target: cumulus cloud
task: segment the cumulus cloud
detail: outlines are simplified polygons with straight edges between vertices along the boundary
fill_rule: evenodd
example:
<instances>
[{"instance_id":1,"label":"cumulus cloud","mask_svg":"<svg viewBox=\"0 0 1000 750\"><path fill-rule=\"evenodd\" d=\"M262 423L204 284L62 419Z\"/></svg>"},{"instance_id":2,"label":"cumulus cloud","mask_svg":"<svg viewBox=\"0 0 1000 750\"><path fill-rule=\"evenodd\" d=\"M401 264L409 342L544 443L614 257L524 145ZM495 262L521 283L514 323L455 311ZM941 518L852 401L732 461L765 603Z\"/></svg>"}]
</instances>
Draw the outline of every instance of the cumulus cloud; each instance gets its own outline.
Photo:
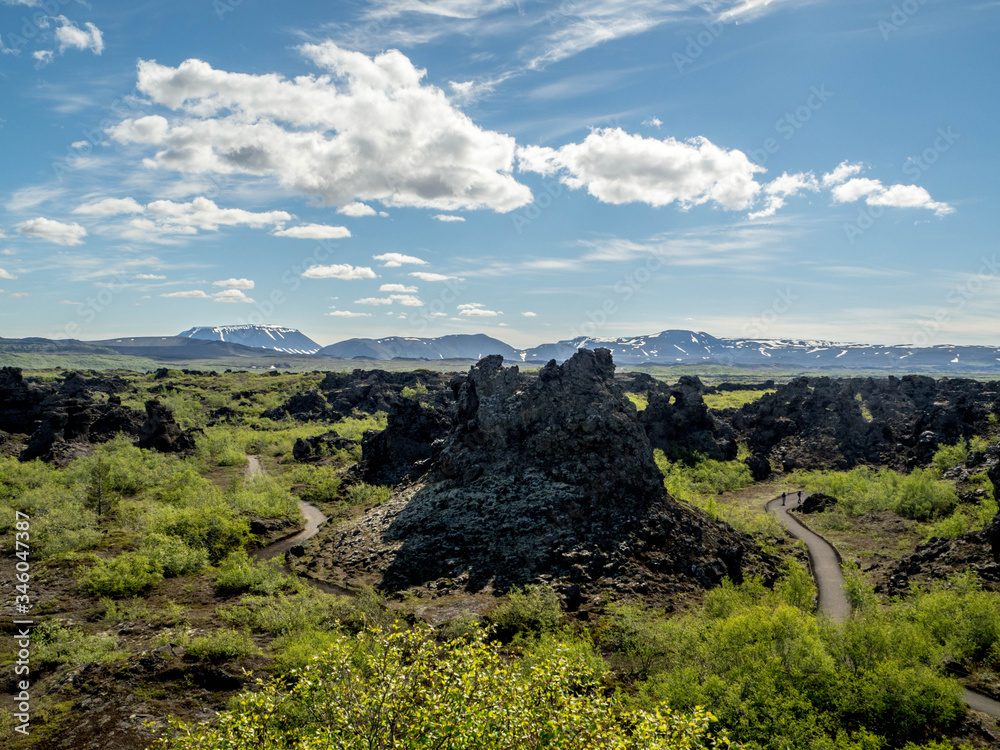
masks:
<instances>
[{"instance_id":1,"label":"cumulus cloud","mask_svg":"<svg viewBox=\"0 0 1000 750\"><path fill-rule=\"evenodd\" d=\"M861 172L863 168L863 164L857 163L853 164L847 161L843 161L831 172L827 173L822 176L822 183L824 187L831 187L845 182L850 178L855 176Z\"/></svg>"},{"instance_id":2,"label":"cumulus cloud","mask_svg":"<svg viewBox=\"0 0 1000 750\"><path fill-rule=\"evenodd\" d=\"M0 279L14 280L18 277L12 274L6 270L0 267Z\"/></svg>"},{"instance_id":3,"label":"cumulus cloud","mask_svg":"<svg viewBox=\"0 0 1000 750\"><path fill-rule=\"evenodd\" d=\"M65 223L41 217L22 222L16 226L16 230L23 235L37 238L63 246L70 246L83 244L83 238L87 236L87 230L78 223Z\"/></svg>"},{"instance_id":4,"label":"cumulus cloud","mask_svg":"<svg viewBox=\"0 0 1000 750\"><path fill-rule=\"evenodd\" d=\"M775 212L786 204L786 198L795 196L804 191L819 192L820 186L813 172L789 174L787 172L764 186L763 191L766 198L765 205L760 211L749 213L749 218L753 219L773 216Z\"/></svg>"},{"instance_id":5,"label":"cumulus cloud","mask_svg":"<svg viewBox=\"0 0 1000 750\"><path fill-rule=\"evenodd\" d=\"M537 313L529 311L526 311L521 313L522 316L527 317L537 317Z\"/></svg>"},{"instance_id":6,"label":"cumulus cloud","mask_svg":"<svg viewBox=\"0 0 1000 750\"><path fill-rule=\"evenodd\" d=\"M557 149L534 146L518 149L519 170L558 176L561 182L574 189L584 188L602 202L616 204L638 202L661 206L676 202L683 208L710 202L731 210L747 208L761 188L753 176L764 169L756 165L741 151L722 149L701 136L682 142L673 138L657 139L630 134L619 128L596 129L581 143L569 144Z\"/></svg>"},{"instance_id":7,"label":"cumulus cloud","mask_svg":"<svg viewBox=\"0 0 1000 750\"><path fill-rule=\"evenodd\" d=\"M408 275L427 282L436 282L455 279L458 277L429 272L410 272Z\"/></svg>"},{"instance_id":8,"label":"cumulus cloud","mask_svg":"<svg viewBox=\"0 0 1000 750\"><path fill-rule=\"evenodd\" d=\"M75 49L83 51L89 50L96 55L101 55L104 48L102 33L98 27L89 22L85 24L83 29L77 27L74 23L64 16L54 18L59 25L55 31L55 38L58 44L58 51L62 54L68 49Z\"/></svg>"},{"instance_id":9,"label":"cumulus cloud","mask_svg":"<svg viewBox=\"0 0 1000 750\"><path fill-rule=\"evenodd\" d=\"M486 309L482 303L467 303L456 306L459 311L459 316L468 317L495 317L503 314L503 312Z\"/></svg>"},{"instance_id":10,"label":"cumulus cloud","mask_svg":"<svg viewBox=\"0 0 1000 750\"><path fill-rule=\"evenodd\" d=\"M954 212L954 208L946 203L934 201L926 189L916 185L907 185L897 184L886 187L878 180L866 178L854 178L835 187L832 192L834 201L838 203L854 202L863 198L868 205L875 206L907 208L916 208L934 211L937 216L941 217Z\"/></svg>"},{"instance_id":11,"label":"cumulus cloud","mask_svg":"<svg viewBox=\"0 0 1000 750\"><path fill-rule=\"evenodd\" d=\"M351 217L362 217L374 215L377 213L374 208L362 203L357 202L353 202L339 208L337 213Z\"/></svg>"},{"instance_id":12,"label":"cumulus cloud","mask_svg":"<svg viewBox=\"0 0 1000 750\"><path fill-rule=\"evenodd\" d=\"M181 298L204 299L209 299L210 297L208 294L201 290L190 290L188 291L180 291L162 294L159 296L166 298Z\"/></svg>"},{"instance_id":13,"label":"cumulus cloud","mask_svg":"<svg viewBox=\"0 0 1000 750\"><path fill-rule=\"evenodd\" d=\"M327 43L302 45L299 52L329 74L288 79L276 74L252 75L216 70L201 60L187 60L175 68L148 61L139 61L137 88L153 101L177 112L171 119L158 116L125 119L109 131L116 141L155 146L149 164L190 173L247 174L274 177L285 188L320 198L325 204L346 207L358 202L375 200L387 205L449 210L486 208L505 213L531 201L531 191L513 178L515 143L512 137L482 128L451 104L442 90L424 82L425 73L396 49L372 57Z\"/></svg>"},{"instance_id":14,"label":"cumulus cloud","mask_svg":"<svg viewBox=\"0 0 1000 750\"><path fill-rule=\"evenodd\" d=\"M301 275L305 278L319 279L334 278L348 280L372 278L376 278L376 275L370 267L356 267L346 264L336 264L327 266L319 265L310 267Z\"/></svg>"},{"instance_id":15,"label":"cumulus cloud","mask_svg":"<svg viewBox=\"0 0 1000 750\"><path fill-rule=\"evenodd\" d=\"M216 293L212 295L215 302L226 303L252 303L255 301L247 296L240 289L230 288Z\"/></svg>"},{"instance_id":16,"label":"cumulus cloud","mask_svg":"<svg viewBox=\"0 0 1000 750\"><path fill-rule=\"evenodd\" d=\"M346 227L340 226L333 226L314 224L308 224L299 226L276 230L271 233L275 236L308 239L337 239L350 237L351 233Z\"/></svg>"},{"instance_id":17,"label":"cumulus cloud","mask_svg":"<svg viewBox=\"0 0 1000 750\"><path fill-rule=\"evenodd\" d=\"M84 215L98 217L104 217L127 214L135 214L144 212L145 207L130 196L126 198L107 198L80 205L73 209L72 214Z\"/></svg>"},{"instance_id":18,"label":"cumulus cloud","mask_svg":"<svg viewBox=\"0 0 1000 750\"><path fill-rule=\"evenodd\" d=\"M441 222L465 222L466 220L464 217L455 215L442 214L438 214L431 217L434 219Z\"/></svg>"},{"instance_id":19,"label":"cumulus cloud","mask_svg":"<svg viewBox=\"0 0 1000 750\"><path fill-rule=\"evenodd\" d=\"M355 300L355 304L370 305L390 305L397 301L403 306L409 306L413 307L422 306L422 300L411 294L392 294L387 297L372 297L362 298ZM398 285L383 285L386 286L400 286Z\"/></svg>"},{"instance_id":20,"label":"cumulus cloud","mask_svg":"<svg viewBox=\"0 0 1000 750\"><path fill-rule=\"evenodd\" d=\"M379 288L379 292L415 293L419 290L417 287L394 283L387 284L382 284Z\"/></svg>"},{"instance_id":21,"label":"cumulus cloud","mask_svg":"<svg viewBox=\"0 0 1000 750\"><path fill-rule=\"evenodd\" d=\"M162 275L152 274L136 274L135 278L138 280L165 280L166 276Z\"/></svg>"},{"instance_id":22,"label":"cumulus cloud","mask_svg":"<svg viewBox=\"0 0 1000 750\"><path fill-rule=\"evenodd\" d=\"M422 306L422 301L418 298L412 295L404 294L394 294L389 297L394 301L398 301L401 305L406 306L415 307Z\"/></svg>"},{"instance_id":23,"label":"cumulus cloud","mask_svg":"<svg viewBox=\"0 0 1000 750\"><path fill-rule=\"evenodd\" d=\"M255 288L255 282L252 280L244 278L230 278L230 279L215 281L212 285L223 287L228 289L249 290Z\"/></svg>"},{"instance_id":24,"label":"cumulus cloud","mask_svg":"<svg viewBox=\"0 0 1000 750\"><path fill-rule=\"evenodd\" d=\"M393 301L391 298L387 297L382 298L378 297L367 297L354 300L354 304L371 305L391 305Z\"/></svg>"},{"instance_id":25,"label":"cumulus cloud","mask_svg":"<svg viewBox=\"0 0 1000 750\"><path fill-rule=\"evenodd\" d=\"M418 265L427 265L426 261L416 257L393 252L373 256L374 260L381 262L384 267L399 267L405 264Z\"/></svg>"},{"instance_id":26,"label":"cumulus cloud","mask_svg":"<svg viewBox=\"0 0 1000 750\"><path fill-rule=\"evenodd\" d=\"M372 317L371 313L354 312L345 310L336 310L326 313L326 315L338 317L352 318L357 317Z\"/></svg>"}]
</instances>

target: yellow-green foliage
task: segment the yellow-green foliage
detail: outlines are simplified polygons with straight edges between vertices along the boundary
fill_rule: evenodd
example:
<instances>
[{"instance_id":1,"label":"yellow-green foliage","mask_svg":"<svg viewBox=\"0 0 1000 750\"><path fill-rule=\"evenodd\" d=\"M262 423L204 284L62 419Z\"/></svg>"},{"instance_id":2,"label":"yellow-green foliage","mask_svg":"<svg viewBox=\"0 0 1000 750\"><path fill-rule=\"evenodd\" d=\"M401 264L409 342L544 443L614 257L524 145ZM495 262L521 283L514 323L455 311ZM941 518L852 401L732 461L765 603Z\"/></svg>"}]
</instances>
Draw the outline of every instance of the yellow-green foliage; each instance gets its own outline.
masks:
<instances>
[{"instance_id":1,"label":"yellow-green foliage","mask_svg":"<svg viewBox=\"0 0 1000 750\"><path fill-rule=\"evenodd\" d=\"M186 647L186 653L200 660L218 663L260 655L260 650L247 634L230 629L225 629L212 632L205 636L197 637L190 640Z\"/></svg>"},{"instance_id":2,"label":"yellow-green foliage","mask_svg":"<svg viewBox=\"0 0 1000 750\"><path fill-rule=\"evenodd\" d=\"M939 479L933 470L916 469L910 474L902 474L889 470L877 470L867 467L860 467L847 472L807 471L794 473L788 480L814 492L822 492L838 498L838 510L851 515L857 515L872 511L891 510L902 516L918 520L926 520L943 516L951 512L959 500L952 485Z\"/></svg>"},{"instance_id":3,"label":"yellow-green foliage","mask_svg":"<svg viewBox=\"0 0 1000 750\"><path fill-rule=\"evenodd\" d=\"M936 470L941 474L950 469L964 464L970 452L983 452L989 447L990 443L987 439L981 436L974 436L969 440L961 440L953 445L940 445L934 455L932 461Z\"/></svg>"},{"instance_id":4,"label":"yellow-green foliage","mask_svg":"<svg viewBox=\"0 0 1000 750\"><path fill-rule=\"evenodd\" d=\"M979 619L985 603L997 601L964 599L937 600L940 610L920 605L898 605L884 612L876 607L859 612L842 627L811 614L815 591L808 573L798 565L790 565L783 580L771 591L755 579L738 586L727 582L707 594L704 611L670 617L629 604L611 605L597 632L615 672L638 687L634 705L648 709L664 702L681 711L705 705L737 741L747 743L747 747L774 750L792 748L897 747L924 736L928 730L946 731L963 715L959 686L941 672L940 664L949 652L949 634L938 635L918 614L932 609L942 622ZM976 642L978 654L995 644L994 625L976 628L976 638L953 636L956 643Z\"/></svg>"},{"instance_id":5,"label":"yellow-green foliage","mask_svg":"<svg viewBox=\"0 0 1000 750\"><path fill-rule=\"evenodd\" d=\"M558 596L552 587L546 584L535 584L509 593L507 600L496 607L488 616L489 622L495 626L498 635L505 640L517 634L537 634L554 630L563 619L564 615Z\"/></svg>"},{"instance_id":6,"label":"yellow-green foliage","mask_svg":"<svg viewBox=\"0 0 1000 750\"><path fill-rule=\"evenodd\" d=\"M381 504L389 500L392 494L391 487L372 485L362 482L351 486L344 493L344 499L347 504L354 506L359 506L375 504Z\"/></svg>"},{"instance_id":7,"label":"yellow-green foliage","mask_svg":"<svg viewBox=\"0 0 1000 750\"><path fill-rule=\"evenodd\" d=\"M636 407L637 411L644 411L648 406L648 400L647 396L630 392L625 394L628 398Z\"/></svg>"},{"instance_id":8,"label":"yellow-green foliage","mask_svg":"<svg viewBox=\"0 0 1000 750\"><path fill-rule=\"evenodd\" d=\"M414 399L427 395L429 392L428 388L423 383L419 383L414 387L407 386L401 389L400 394L403 398Z\"/></svg>"},{"instance_id":9,"label":"yellow-green foliage","mask_svg":"<svg viewBox=\"0 0 1000 750\"><path fill-rule=\"evenodd\" d=\"M707 406L711 409L717 409L738 408L758 400L764 396L775 392L774 388L765 390L743 390L725 391L713 394L704 394L704 400Z\"/></svg>"},{"instance_id":10,"label":"yellow-green foliage","mask_svg":"<svg viewBox=\"0 0 1000 750\"><path fill-rule=\"evenodd\" d=\"M261 595L245 595L238 602L221 607L217 613L223 620L233 625L276 636L292 634L305 631L317 631L333 629L339 624L357 631L364 625L364 615L362 609L349 597L328 595L309 588L303 588L294 593L275 596Z\"/></svg>"},{"instance_id":11,"label":"yellow-green foliage","mask_svg":"<svg viewBox=\"0 0 1000 750\"><path fill-rule=\"evenodd\" d=\"M211 725L193 726L174 721L171 734L155 746L177 750L309 749L368 750L372 748L407 748L414 750L541 748L552 750L682 750L731 746L726 737L713 738L711 716L698 709L685 716L659 706L652 711L623 712L618 696L608 696L586 667L556 648L550 657L525 666L502 657L497 648L488 644L483 635L440 645L429 632L398 630L388 632L364 631L355 636L336 634L328 650L310 663L290 689L271 681L242 696Z\"/></svg>"},{"instance_id":12,"label":"yellow-green foliage","mask_svg":"<svg viewBox=\"0 0 1000 750\"><path fill-rule=\"evenodd\" d=\"M80 581L81 590L90 595L99 597L122 598L134 597L147 592L163 579L164 569L160 561L146 552L127 552L107 560L101 560L83 574Z\"/></svg>"},{"instance_id":13,"label":"yellow-green foliage","mask_svg":"<svg viewBox=\"0 0 1000 750\"><path fill-rule=\"evenodd\" d=\"M283 573L280 564L274 560L259 562L250 558L244 550L238 549L227 556L220 564L215 575L215 584L220 593L227 594L251 593L258 594L272 594L282 591L299 591L304 585L297 578Z\"/></svg>"},{"instance_id":14,"label":"yellow-green foliage","mask_svg":"<svg viewBox=\"0 0 1000 750\"><path fill-rule=\"evenodd\" d=\"M749 468L741 461L719 461L700 457L692 464L676 461L670 461L661 449L655 449L654 458L658 467L665 477L665 487L676 498L695 504L706 497L727 491L732 491L753 485L754 481Z\"/></svg>"},{"instance_id":15,"label":"yellow-green foliage","mask_svg":"<svg viewBox=\"0 0 1000 750\"><path fill-rule=\"evenodd\" d=\"M117 637L107 634L87 635L77 628L65 625L57 620L44 620L33 630L33 659L40 665L66 664L75 666L98 662L112 661L123 657L127 654L119 649Z\"/></svg>"}]
</instances>

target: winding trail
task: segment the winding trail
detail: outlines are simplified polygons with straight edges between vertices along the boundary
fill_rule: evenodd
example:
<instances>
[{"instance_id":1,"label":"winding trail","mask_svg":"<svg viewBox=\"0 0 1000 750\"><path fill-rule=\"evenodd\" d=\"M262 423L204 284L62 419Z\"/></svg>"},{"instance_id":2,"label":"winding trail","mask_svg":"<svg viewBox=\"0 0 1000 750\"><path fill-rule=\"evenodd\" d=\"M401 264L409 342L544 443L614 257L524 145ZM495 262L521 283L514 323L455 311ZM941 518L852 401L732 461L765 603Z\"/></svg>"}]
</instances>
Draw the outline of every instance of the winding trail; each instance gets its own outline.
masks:
<instances>
[{"instance_id":1,"label":"winding trail","mask_svg":"<svg viewBox=\"0 0 1000 750\"><path fill-rule=\"evenodd\" d=\"M767 512L773 514L793 537L803 540L806 544L813 576L816 583L819 596L819 610L836 622L842 622L850 616L851 608L844 592L845 580L842 573L840 555L827 540L811 531L797 519L789 515L788 511L800 505L792 492L783 507L780 496L769 501L765 506ZM984 713L995 719L1000 719L1000 702L979 693L963 688L963 699L969 708ZM810 496L803 493L803 500Z\"/></svg>"},{"instance_id":2,"label":"winding trail","mask_svg":"<svg viewBox=\"0 0 1000 750\"><path fill-rule=\"evenodd\" d=\"M326 593L341 595L350 595L348 590L293 571L284 560L285 554L294 547L303 543L317 534L320 528L327 518L316 506L298 499L298 506L307 523L304 529L292 535L276 541L254 552L255 559L266 560L281 557L283 572L292 575L296 575L313 587ZM248 455L248 462L245 471L246 479L265 473L257 455Z\"/></svg>"}]
</instances>

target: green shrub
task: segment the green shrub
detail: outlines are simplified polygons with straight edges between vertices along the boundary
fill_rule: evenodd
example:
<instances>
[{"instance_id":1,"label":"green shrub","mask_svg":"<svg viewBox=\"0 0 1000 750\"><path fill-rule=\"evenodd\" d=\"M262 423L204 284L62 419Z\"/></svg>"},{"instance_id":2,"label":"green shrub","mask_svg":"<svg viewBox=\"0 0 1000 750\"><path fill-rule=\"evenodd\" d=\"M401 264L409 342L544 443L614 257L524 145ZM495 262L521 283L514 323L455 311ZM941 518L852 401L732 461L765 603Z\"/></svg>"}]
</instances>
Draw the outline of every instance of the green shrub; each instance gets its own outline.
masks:
<instances>
[{"instance_id":1,"label":"green shrub","mask_svg":"<svg viewBox=\"0 0 1000 750\"><path fill-rule=\"evenodd\" d=\"M381 504L389 500L392 495L392 488L383 486L370 485L362 482L348 487L344 493L344 499L349 505L356 506Z\"/></svg>"},{"instance_id":2,"label":"green shrub","mask_svg":"<svg viewBox=\"0 0 1000 750\"><path fill-rule=\"evenodd\" d=\"M280 591L296 591L303 585L297 579L282 572L280 563L274 560L259 562L250 558L245 550L239 549L229 554L219 565L215 575L215 585L220 593L229 595L245 593L264 594L274 594Z\"/></svg>"},{"instance_id":3,"label":"green shrub","mask_svg":"<svg viewBox=\"0 0 1000 750\"><path fill-rule=\"evenodd\" d=\"M535 635L555 629L563 619L564 615L558 595L549 584L535 584L510 592L506 601L500 604L488 614L488 621L495 626L498 637L507 640L518 634Z\"/></svg>"},{"instance_id":4,"label":"green shrub","mask_svg":"<svg viewBox=\"0 0 1000 750\"><path fill-rule=\"evenodd\" d=\"M265 475L252 477L226 494L225 498L228 503L237 513L250 518L298 518L299 512L296 501L274 476Z\"/></svg>"},{"instance_id":5,"label":"green shrub","mask_svg":"<svg viewBox=\"0 0 1000 750\"><path fill-rule=\"evenodd\" d=\"M219 617L232 625L278 636L306 630L330 630L339 623L357 630L364 626L363 614L352 598L344 596L334 596L317 592L311 589L304 588L297 593L289 595L267 596L245 596L237 603L226 605L218 610Z\"/></svg>"},{"instance_id":6,"label":"green shrub","mask_svg":"<svg viewBox=\"0 0 1000 750\"><path fill-rule=\"evenodd\" d=\"M159 534L150 534L144 541L141 550L150 558L158 561L162 568L164 577L175 577L199 572L208 565L208 552L203 549L193 549L182 540L178 538Z\"/></svg>"},{"instance_id":7,"label":"green shrub","mask_svg":"<svg viewBox=\"0 0 1000 750\"><path fill-rule=\"evenodd\" d=\"M80 584L84 593L99 597L108 597L117 599L135 597L145 593L163 580L163 567L160 561L152 557L146 552L126 552L108 560L101 560L83 575Z\"/></svg>"},{"instance_id":8,"label":"green shrub","mask_svg":"<svg viewBox=\"0 0 1000 750\"><path fill-rule=\"evenodd\" d=\"M655 713L623 712L619 696L607 696L599 683L590 678L587 669L557 649L550 657L528 667L502 657L497 648L488 646L482 638L441 644L425 632L398 630L387 633L366 631L354 637L338 633L327 651L309 663L291 687L274 680L232 702L214 725L190 726L174 720L171 735L157 743L157 747L175 750L222 748L233 750L322 747L356 750L378 747L429 750L433 748L606 748L610 750L696 750L729 745L723 737L717 745L710 729L711 717L700 709L685 717L661 706Z\"/></svg>"},{"instance_id":9,"label":"green shrub","mask_svg":"<svg viewBox=\"0 0 1000 750\"><path fill-rule=\"evenodd\" d=\"M249 535L249 524L246 519L238 518L232 507L216 494L195 505L183 507L164 506L153 511L147 520L148 532L176 537L192 548L205 550L211 562L216 562L234 549L241 547Z\"/></svg>"},{"instance_id":10,"label":"green shrub","mask_svg":"<svg viewBox=\"0 0 1000 750\"><path fill-rule=\"evenodd\" d=\"M247 455L241 451L234 448L227 448L218 454L216 459L219 466L243 466L247 464Z\"/></svg>"},{"instance_id":11,"label":"green shrub","mask_svg":"<svg viewBox=\"0 0 1000 750\"><path fill-rule=\"evenodd\" d=\"M329 467L310 467L311 469L304 479L299 495L302 500L312 503L321 503L334 502L340 498L341 478L339 470Z\"/></svg>"},{"instance_id":12,"label":"green shrub","mask_svg":"<svg viewBox=\"0 0 1000 750\"><path fill-rule=\"evenodd\" d=\"M280 675L286 673L303 669L337 642L338 635L334 632L326 630L301 630L277 637L271 645L275 667Z\"/></svg>"},{"instance_id":13,"label":"green shrub","mask_svg":"<svg viewBox=\"0 0 1000 750\"><path fill-rule=\"evenodd\" d=\"M247 634L230 629L222 629L204 636L192 638L186 647L186 653L200 660L218 663L246 658L259 655L261 651Z\"/></svg>"},{"instance_id":14,"label":"green shrub","mask_svg":"<svg viewBox=\"0 0 1000 750\"><path fill-rule=\"evenodd\" d=\"M57 620L44 620L33 630L33 660L43 666L62 664L74 666L117 660L128 655L119 648L117 638L108 634L87 635L77 628L67 626Z\"/></svg>"},{"instance_id":15,"label":"green shrub","mask_svg":"<svg viewBox=\"0 0 1000 750\"><path fill-rule=\"evenodd\" d=\"M873 511L891 510L902 516L922 521L950 514L959 501L952 484L939 480L934 470L917 469L906 475L889 470L877 470L867 467L860 467L847 472L796 472L788 479L812 492L822 492L838 497L838 510L851 516Z\"/></svg>"}]
</instances>

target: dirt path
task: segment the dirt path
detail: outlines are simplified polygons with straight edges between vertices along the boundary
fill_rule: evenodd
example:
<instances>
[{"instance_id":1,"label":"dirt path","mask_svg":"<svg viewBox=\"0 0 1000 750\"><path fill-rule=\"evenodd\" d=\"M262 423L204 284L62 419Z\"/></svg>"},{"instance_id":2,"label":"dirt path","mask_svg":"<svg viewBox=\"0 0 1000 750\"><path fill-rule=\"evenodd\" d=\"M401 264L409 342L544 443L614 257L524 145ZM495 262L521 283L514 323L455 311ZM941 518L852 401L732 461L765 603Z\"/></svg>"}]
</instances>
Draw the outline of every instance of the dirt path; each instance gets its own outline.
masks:
<instances>
[{"instance_id":1,"label":"dirt path","mask_svg":"<svg viewBox=\"0 0 1000 750\"><path fill-rule=\"evenodd\" d=\"M260 560L266 560L280 557L283 561L285 553L294 547L303 544L318 533L320 527L328 519L316 506L298 499L298 506L306 522L305 529L293 535L277 541L256 551L253 556ZM348 590L303 575L299 575L302 579L315 588L328 593L339 595L350 594ZM249 455L245 476L250 478L264 473L259 457L255 455ZM288 565L283 563L282 567L285 572L292 575L297 575Z\"/></svg>"},{"instance_id":2,"label":"dirt path","mask_svg":"<svg viewBox=\"0 0 1000 750\"><path fill-rule=\"evenodd\" d=\"M800 502L790 493L783 507L781 497L776 497L766 504L767 512L774 514L791 535L806 542L813 575L819 594L819 609L836 622L842 622L850 616L851 609L844 592L845 581L841 569L841 559L834 547L822 537L811 531L787 512L798 506ZM964 688L963 699L971 709L987 714L995 719L1000 719L1000 702L986 696ZM809 495L803 494L803 501Z\"/></svg>"}]
</instances>

